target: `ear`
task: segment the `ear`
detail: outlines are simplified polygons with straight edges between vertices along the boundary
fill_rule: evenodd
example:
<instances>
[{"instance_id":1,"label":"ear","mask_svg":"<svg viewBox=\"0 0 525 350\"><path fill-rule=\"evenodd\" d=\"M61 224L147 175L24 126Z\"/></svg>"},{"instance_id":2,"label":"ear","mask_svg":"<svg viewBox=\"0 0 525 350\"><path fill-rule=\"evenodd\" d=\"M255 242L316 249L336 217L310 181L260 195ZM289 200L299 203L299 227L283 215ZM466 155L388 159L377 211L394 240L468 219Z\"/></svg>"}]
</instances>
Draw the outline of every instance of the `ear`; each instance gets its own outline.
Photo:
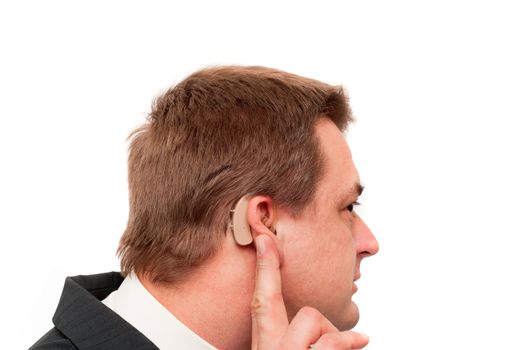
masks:
<instances>
[{"instance_id":1,"label":"ear","mask_svg":"<svg viewBox=\"0 0 525 350\"><path fill-rule=\"evenodd\" d=\"M244 196L239 201L232 212L232 229L236 242L241 245L248 245L252 243L256 236L263 234L273 235L276 231L272 228L275 222L275 212L271 197L267 196L256 196L252 197Z\"/></svg>"}]
</instances>

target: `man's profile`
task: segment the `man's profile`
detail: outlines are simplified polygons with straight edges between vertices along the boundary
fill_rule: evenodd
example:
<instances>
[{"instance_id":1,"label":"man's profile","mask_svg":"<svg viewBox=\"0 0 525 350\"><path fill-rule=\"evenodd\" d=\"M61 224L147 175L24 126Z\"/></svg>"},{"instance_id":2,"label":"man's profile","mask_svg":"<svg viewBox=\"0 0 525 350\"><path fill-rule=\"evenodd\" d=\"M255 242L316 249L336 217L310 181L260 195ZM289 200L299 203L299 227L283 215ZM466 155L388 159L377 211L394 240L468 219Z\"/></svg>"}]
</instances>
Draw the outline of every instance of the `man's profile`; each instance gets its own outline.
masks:
<instances>
[{"instance_id":1,"label":"man's profile","mask_svg":"<svg viewBox=\"0 0 525 350\"><path fill-rule=\"evenodd\" d=\"M357 290L355 281L360 278L361 260L378 252L378 244L371 231L353 209L363 188L343 133L353 118L342 88L277 70L261 67L224 66L204 69L191 75L156 99L147 122L130 135L128 170L130 211L127 226L118 248L122 271L67 278L53 321L55 326L30 349L309 349L360 349L368 343L366 336L350 331L358 322L359 312L351 297ZM245 220L246 243L239 240L236 220Z\"/></svg>"}]
</instances>

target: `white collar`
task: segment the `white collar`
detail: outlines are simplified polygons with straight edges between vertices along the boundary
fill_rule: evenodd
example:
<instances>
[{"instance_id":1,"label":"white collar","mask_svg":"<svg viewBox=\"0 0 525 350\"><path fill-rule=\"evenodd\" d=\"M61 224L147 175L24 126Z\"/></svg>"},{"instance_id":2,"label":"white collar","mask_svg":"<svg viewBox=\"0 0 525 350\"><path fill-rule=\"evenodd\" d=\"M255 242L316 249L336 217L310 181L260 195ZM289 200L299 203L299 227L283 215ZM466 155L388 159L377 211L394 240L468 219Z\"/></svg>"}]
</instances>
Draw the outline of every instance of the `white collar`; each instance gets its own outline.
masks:
<instances>
[{"instance_id":1,"label":"white collar","mask_svg":"<svg viewBox=\"0 0 525 350\"><path fill-rule=\"evenodd\" d=\"M161 350L183 349L208 350L218 350L211 345L185 325L180 321L162 305L159 301L154 298L142 284L135 274L131 273L124 280L118 289L105 298L102 302L143 334Z\"/></svg>"}]
</instances>

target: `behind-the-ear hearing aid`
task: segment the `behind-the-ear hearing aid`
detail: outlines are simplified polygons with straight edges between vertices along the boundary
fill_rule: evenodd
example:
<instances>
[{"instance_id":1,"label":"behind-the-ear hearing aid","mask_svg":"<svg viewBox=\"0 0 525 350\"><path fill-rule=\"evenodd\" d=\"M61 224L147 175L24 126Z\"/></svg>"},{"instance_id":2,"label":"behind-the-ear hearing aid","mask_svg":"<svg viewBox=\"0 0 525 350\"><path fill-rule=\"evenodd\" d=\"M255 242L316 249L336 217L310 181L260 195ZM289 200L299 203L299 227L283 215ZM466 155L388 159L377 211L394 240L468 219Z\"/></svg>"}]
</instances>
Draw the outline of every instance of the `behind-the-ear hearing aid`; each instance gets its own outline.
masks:
<instances>
[{"instance_id":1,"label":"behind-the-ear hearing aid","mask_svg":"<svg viewBox=\"0 0 525 350\"><path fill-rule=\"evenodd\" d=\"M248 222L247 215L249 195L244 196L238 201L233 210L230 210L230 227L233 233L234 239L239 245L244 246L251 244L253 240L250 226ZM275 229L271 226L270 230L275 234Z\"/></svg>"}]
</instances>

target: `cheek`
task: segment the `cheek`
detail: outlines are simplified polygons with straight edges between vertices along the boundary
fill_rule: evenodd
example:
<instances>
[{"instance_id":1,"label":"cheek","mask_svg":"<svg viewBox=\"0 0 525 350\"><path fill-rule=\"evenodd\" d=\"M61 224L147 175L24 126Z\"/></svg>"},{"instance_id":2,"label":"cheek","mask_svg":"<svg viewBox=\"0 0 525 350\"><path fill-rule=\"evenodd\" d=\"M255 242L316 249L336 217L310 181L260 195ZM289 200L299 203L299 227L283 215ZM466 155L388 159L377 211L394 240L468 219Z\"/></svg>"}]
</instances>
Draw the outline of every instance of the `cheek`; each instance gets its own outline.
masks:
<instances>
[{"instance_id":1,"label":"cheek","mask_svg":"<svg viewBox=\"0 0 525 350\"><path fill-rule=\"evenodd\" d=\"M322 271L326 262L325 254L331 245L323 238L324 233L311 225L302 227L294 226L293 231L289 231L281 239L282 244L283 262L281 268L281 272L283 280L283 289L286 285L289 291L300 293L303 288L308 289L310 284L317 283L316 278Z\"/></svg>"},{"instance_id":2,"label":"cheek","mask_svg":"<svg viewBox=\"0 0 525 350\"><path fill-rule=\"evenodd\" d=\"M341 221L331 227L331 234L324 244L324 246L321 252L325 263L323 270L330 282L341 285L345 285L348 281L352 281L354 273L356 260L356 248L349 226L344 222Z\"/></svg>"},{"instance_id":3,"label":"cheek","mask_svg":"<svg viewBox=\"0 0 525 350\"><path fill-rule=\"evenodd\" d=\"M326 235L325 240L326 250L334 252L338 256L351 256L353 253L355 256L355 244L352 233L352 226L350 221L344 218L339 218L338 220L334 220L334 224L333 224L326 228Z\"/></svg>"},{"instance_id":4,"label":"cheek","mask_svg":"<svg viewBox=\"0 0 525 350\"><path fill-rule=\"evenodd\" d=\"M353 273L355 265L356 255L356 251L352 236L349 228L345 223L340 221L332 225L323 225L323 227L315 227L311 226L309 231L305 228L293 235L287 236L283 243L283 260L282 273L289 279L299 280L304 283L325 280L332 282L338 279L343 279Z\"/></svg>"},{"instance_id":5,"label":"cheek","mask_svg":"<svg viewBox=\"0 0 525 350\"><path fill-rule=\"evenodd\" d=\"M300 228L296 227L292 234L282 237L283 261L281 268L283 294L289 315L293 316L302 306L307 305L313 306L325 312L337 314L349 302L354 274L356 255L353 241L350 230L344 222L339 221L333 224L315 227L311 225Z\"/></svg>"}]
</instances>

